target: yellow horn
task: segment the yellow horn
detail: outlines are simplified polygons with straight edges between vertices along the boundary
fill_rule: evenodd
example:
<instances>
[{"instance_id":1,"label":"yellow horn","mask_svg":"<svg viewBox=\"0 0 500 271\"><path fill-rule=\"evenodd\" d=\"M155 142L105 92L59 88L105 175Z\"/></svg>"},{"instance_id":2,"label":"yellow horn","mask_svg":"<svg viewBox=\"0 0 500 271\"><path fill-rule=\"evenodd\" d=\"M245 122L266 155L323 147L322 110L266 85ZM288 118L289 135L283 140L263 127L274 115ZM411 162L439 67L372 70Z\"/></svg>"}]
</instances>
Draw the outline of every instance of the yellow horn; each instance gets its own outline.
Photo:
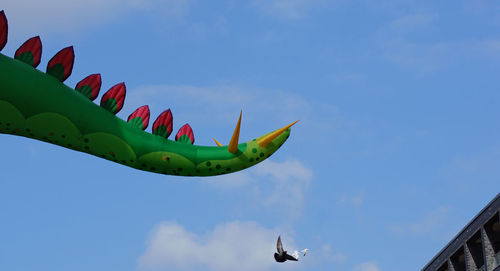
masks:
<instances>
[{"instance_id":1,"label":"yellow horn","mask_svg":"<svg viewBox=\"0 0 500 271\"><path fill-rule=\"evenodd\" d=\"M296 121L288 125L269 134L259 139L257 143L258 143L260 147L265 147L272 141L277 137L288 129L299 121L299 120Z\"/></svg>"},{"instance_id":2,"label":"yellow horn","mask_svg":"<svg viewBox=\"0 0 500 271\"><path fill-rule=\"evenodd\" d=\"M235 129L232 137L228 146L228 151L233 154L237 152L237 148L238 144L240 130L241 122L242 111L240 111L240 115Z\"/></svg>"},{"instance_id":3,"label":"yellow horn","mask_svg":"<svg viewBox=\"0 0 500 271\"><path fill-rule=\"evenodd\" d=\"M218 142L214 137L213 139L217 145L218 146L220 147L223 146L222 144Z\"/></svg>"}]
</instances>

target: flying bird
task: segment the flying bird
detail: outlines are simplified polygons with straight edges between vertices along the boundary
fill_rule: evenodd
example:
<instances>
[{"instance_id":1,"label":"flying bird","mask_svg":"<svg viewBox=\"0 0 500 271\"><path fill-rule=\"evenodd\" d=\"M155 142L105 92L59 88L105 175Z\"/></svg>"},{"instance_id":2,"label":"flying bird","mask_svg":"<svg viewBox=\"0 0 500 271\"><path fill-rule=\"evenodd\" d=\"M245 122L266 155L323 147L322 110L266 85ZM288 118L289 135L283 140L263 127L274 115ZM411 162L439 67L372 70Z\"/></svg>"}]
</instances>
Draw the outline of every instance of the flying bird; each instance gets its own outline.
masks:
<instances>
[{"instance_id":1,"label":"flying bird","mask_svg":"<svg viewBox=\"0 0 500 271\"><path fill-rule=\"evenodd\" d=\"M288 254L287 251L283 250L283 248L280 236L279 235L277 242L277 252L279 253L274 253L274 257L277 262L285 262L286 260L297 261L298 261L298 252L294 253L297 255L295 257L291 255Z\"/></svg>"},{"instance_id":2,"label":"flying bird","mask_svg":"<svg viewBox=\"0 0 500 271\"><path fill-rule=\"evenodd\" d=\"M303 256L306 256L306 254L309 249L307 248L301 251L303 254Z\"/></svg>"}]
</instances>

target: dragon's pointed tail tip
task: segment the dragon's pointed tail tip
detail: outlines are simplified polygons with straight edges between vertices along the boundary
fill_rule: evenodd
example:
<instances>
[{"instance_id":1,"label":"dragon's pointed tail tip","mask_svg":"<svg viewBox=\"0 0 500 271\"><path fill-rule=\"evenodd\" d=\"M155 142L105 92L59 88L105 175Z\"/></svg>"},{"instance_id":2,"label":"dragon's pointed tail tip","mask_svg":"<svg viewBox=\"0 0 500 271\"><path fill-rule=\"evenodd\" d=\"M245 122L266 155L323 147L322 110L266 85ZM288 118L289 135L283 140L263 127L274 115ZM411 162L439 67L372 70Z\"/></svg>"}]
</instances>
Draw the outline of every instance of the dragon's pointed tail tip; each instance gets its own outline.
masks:
<instances>
[{"instance_id":1,"label":"dragon's pointed tail tip","mask_svg":"<svg viewBox=\"0 0 500 271\"><path fill-rule=\"evenodd\" d=\"M298 120L284 127L274 131L258 139L258 142L257 142L260 147L265 147L276 138L282 134L286 131L289 131L290 128L298 122L300 121Z\"/></svg>"}]
</instances>

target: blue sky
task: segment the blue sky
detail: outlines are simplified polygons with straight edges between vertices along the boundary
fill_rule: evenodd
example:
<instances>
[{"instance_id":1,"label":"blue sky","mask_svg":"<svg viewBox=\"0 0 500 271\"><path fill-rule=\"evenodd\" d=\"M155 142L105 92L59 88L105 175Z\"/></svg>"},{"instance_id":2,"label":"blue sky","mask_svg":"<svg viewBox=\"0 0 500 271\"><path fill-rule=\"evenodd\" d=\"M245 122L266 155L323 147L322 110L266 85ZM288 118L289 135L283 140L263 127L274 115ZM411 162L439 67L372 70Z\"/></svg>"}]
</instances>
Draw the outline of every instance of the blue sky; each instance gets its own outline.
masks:
<instances>
[{"instance_id":1,"label":"blue sky","mask_svg":"<svg viewBox=\"0 0 500 271\"><path fill-rule=\"evenodd\" d=\"M392 271L420 269L499 192L500 162L500 75L500 5L494 1L459 1L449 2L400 0L386 1L266 0L236 1L157 0L61 1L6 0L0 5L9 19L9 41L2 53L11 56L27 38L40 34L43 46L41 70L58 50L74 44L76 58L73 74L65 83L72 87L85 76L99 71L103 79L102 92L123 80L129 90L120 117L125 118L139 106L149 104L153 119L164 109L172 108L175 131L188 121L193 128L197 144L213 146L212 137L228 143L239 113L243 109L241 140L248 140L299 119L288 142L266 162L240 173L210 178L183 178L138 171L109 161L26 138L0 135L2 149L0 179L0 270L319 270ZM276 264L272 256L278 233L289 250L309 248L309 254L297 263Z\"/></svg>"}]
</instances>

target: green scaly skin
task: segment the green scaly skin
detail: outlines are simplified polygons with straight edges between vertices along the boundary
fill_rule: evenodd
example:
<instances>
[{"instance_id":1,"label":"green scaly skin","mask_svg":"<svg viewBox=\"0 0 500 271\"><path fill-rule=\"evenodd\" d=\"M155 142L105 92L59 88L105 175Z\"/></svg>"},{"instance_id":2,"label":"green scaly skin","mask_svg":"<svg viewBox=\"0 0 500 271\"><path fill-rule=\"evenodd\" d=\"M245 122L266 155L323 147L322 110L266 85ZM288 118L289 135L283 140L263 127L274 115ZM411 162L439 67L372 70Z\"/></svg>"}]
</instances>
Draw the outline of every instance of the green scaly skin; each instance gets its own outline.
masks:
<instances>
[{"instance_id":1,"label":"green scaly skin","mask_svg":"<svg viewBox=\"0 0 500 271\"><path fill-rule=\"evenodd\" d=\"M193 145L174 141L145 132L133 125L124 121L91 101L78 92L65 85L52 76L44 73L22 62L0 54L0 133L16 135L32 138L90 154L134 168L169 175L196 176L211 176L235 172L252 166L266 159L278 149L289 137L290 129L286 130L265 147L260 147L257 143L258 138L238 145L238 151L234 154L229 152L227 146L218 147Z\"/></svg>"}]
</instances>

